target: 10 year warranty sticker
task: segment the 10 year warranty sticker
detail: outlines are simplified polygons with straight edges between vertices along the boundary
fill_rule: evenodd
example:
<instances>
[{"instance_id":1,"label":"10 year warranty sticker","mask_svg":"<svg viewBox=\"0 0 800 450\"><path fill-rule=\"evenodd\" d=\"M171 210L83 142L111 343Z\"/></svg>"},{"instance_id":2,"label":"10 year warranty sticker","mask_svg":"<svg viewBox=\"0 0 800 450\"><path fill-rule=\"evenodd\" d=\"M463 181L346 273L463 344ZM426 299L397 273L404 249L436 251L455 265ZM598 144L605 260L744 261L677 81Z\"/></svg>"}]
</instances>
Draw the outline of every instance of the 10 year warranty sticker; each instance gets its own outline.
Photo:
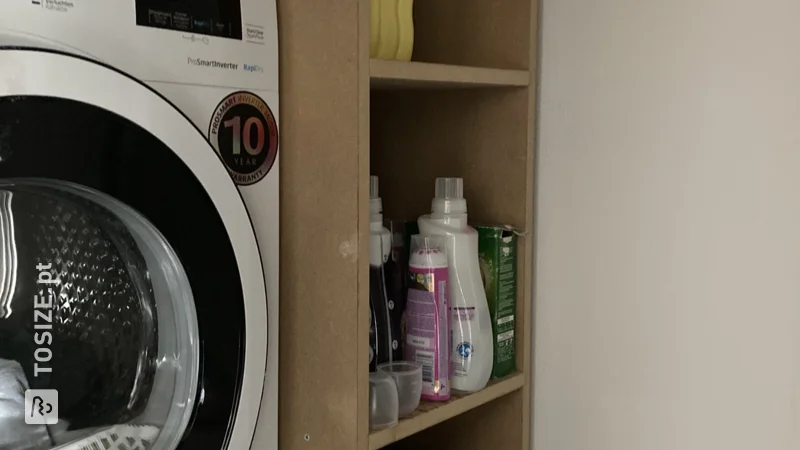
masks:
<instances>
[{"instance_id":1,"label":"10 year warranty sticker","mask_svg":"<svg viewBox=\"0 0 800 450\"><path fill-rule=\"evenodd\" d=\"M248 92L234 92L221 101L215 110L209 128L209 141L219 153L237 185L252 185L264 178L270 171L276 160L279 140L277 123L273 114L267 103L255 94Z\"/></svg>"}]
</instances>

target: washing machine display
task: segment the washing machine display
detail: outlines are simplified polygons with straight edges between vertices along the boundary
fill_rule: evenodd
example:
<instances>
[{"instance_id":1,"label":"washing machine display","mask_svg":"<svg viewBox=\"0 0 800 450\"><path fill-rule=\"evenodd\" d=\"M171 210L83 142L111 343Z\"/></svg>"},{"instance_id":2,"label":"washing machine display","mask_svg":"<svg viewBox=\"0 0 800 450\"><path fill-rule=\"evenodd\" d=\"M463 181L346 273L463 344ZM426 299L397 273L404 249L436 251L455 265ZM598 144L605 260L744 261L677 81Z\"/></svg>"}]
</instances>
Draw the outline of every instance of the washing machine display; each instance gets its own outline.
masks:
<instances>
[{"instance_id":1,"label":"washing machine display","mask_svg":"<svg viewBox=\"0 0 800 450\"><path fill-rule=\"evenodd\" d=\"M223 162L198 129L174 107L148 87L119 72L84 59L52 52L0 48L0 79L16 79L20 82L0 84L0 399L0 449L132 449L151 450L249 448L256 424L260 399L267 355L266 289L259 252L247 209ZM80 80L68 80L46 69L56 67L84 75ZM19 77L21 72L47 74L39 77Z\"/></svg>"},{"instance_id":2,"label":"washing machine display","mask_svg":"<svg viewBox=\"0 0 800 450\"><path fill-rule=\"evenodd\" d=\"M240 0L136 0L136 21L138 25L227 38L242 39L242 16Z\"/></svg>"}]
</instances>

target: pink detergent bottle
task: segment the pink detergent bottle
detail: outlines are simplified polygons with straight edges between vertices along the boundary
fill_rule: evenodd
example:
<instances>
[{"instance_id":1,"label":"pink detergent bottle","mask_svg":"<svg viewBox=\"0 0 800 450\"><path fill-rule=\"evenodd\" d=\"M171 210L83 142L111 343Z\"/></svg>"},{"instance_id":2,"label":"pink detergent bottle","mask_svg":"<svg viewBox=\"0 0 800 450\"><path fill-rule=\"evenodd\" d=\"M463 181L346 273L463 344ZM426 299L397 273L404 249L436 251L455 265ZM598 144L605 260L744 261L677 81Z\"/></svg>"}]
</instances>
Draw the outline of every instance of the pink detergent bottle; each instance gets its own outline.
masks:
<instances>
[{"instance_id":1,"label":"pink detergent bottle","mask_svg":"<svg viewBox=\"0 0 800 450\"><path fill-rule=\"evenodd\" d=\"M421 364L423 381L422 398L431 401L444 401L450 399L450 355L451 349L450 313L448 280L448 263L446 249L446 239L442 236L431 236L413 235L411 241L407 300L406 307L407 324L406 345L406 360L413 361Z\"/></svg>"}]
</instances>

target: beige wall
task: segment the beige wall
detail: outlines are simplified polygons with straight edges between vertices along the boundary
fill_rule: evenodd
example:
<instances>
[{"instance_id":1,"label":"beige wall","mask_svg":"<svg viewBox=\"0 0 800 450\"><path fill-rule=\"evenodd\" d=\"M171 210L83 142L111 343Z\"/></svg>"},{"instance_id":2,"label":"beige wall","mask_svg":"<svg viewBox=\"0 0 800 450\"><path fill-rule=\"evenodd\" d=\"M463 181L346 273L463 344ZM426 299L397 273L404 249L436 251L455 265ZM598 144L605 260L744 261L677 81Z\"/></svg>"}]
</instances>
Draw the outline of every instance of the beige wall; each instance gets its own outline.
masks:
<instances>
[{"instance_id":1,"label":"beige wall","mask_svg":"<svg viewBox=\"0 0 800 450\"><path fill-rule=\"evenodd\" d=\"M538 178L538 221L535 352L534 449L540 450L800 450L800 0L544 0Z\"/></svg>"}]
</instances>

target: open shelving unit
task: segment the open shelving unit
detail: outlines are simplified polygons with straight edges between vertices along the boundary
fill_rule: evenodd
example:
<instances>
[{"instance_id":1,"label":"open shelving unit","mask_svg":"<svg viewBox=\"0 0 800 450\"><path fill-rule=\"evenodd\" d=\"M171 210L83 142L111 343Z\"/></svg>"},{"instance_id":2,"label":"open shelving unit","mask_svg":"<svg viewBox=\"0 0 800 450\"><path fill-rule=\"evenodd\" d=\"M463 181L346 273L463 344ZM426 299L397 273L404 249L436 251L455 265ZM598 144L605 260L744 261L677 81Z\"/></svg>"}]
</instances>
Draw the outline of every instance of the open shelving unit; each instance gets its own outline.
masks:
<instances>
[{"instance_id":1,"label":"open shelving unit","mask_svg":"<svg viewBox=\"0 0 800 450\"><path fill-rule=\"evenodd\" d=\"M369 59L369 0L279 0L281 67L281 256L280 449L356 450L437 448L527 450L530 441L532 232L533 228L533 157L538 0L428 0L415 2L415 49L412 63ZM429 210L436 176L463 176L471 223L509 225L522 232L519 240L516 330L517 371L473 394L455 396L446 403L423 403L412 417L401 419L395 428L370 432L368 414L369 236L369 175L379 175L385 218L410 221Z\"/></svg>"}]
</instances>

